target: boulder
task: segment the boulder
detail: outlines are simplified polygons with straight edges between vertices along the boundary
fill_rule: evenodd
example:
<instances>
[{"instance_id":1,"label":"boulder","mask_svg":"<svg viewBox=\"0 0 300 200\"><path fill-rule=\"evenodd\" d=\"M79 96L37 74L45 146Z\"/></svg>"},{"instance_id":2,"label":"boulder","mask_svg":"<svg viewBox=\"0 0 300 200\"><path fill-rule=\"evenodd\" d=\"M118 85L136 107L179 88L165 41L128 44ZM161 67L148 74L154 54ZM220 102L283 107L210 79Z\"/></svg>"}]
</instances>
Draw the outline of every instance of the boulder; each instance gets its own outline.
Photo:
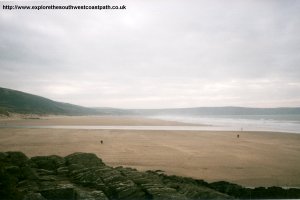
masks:
<instances>
[{"instance_id":1,"label":"boulder","mask_svg":"<svg viewBox=\"0 0 300 200\"><path fill-rule=\"evenodd\" d=\"M76 193L73 185L66 184L62 184L54 187L44 188L43 190L39 191L43 197L44 197L48 200L58 200L62 199L71 200L75 200L76 198Z\"/></svg>"},{"instance_id":2,"label":"boulder","mask_svg":"<svg viewBox=\"0 0 300 200\"><path fill-rule=\"evenodd\" d=\"M34 170L27 165L26 165L22 167L21 168L21 179L36 180L38 179L38 176Z\"/></svg>"},{"instance_id":3,"label":"boulder","mask_svg":"<svg viewBox=\"0 0 300 200\"><path fill-rule=\"evenodd\" d=\"M21 172L20 167L16 166L7 166L3 168L5 169L4 170L11 175L19 178L21 174Z\"/></svg>"},{"instance_id":4,"label":"boulder","mask_svg":"<svg viewBox=\"0 0 300 200\"><path fill-rule=\"evenodd\" d=\"M23 196L21 192L17 189L17 186L18 178L10 174L6 171L2 169L0 164L0 199L13 199L17 200L22 199Z\"/></svg>"},{"instance_id":5,"label":"boulder","mask_svg":"<svg viewBox=\"0 0 300 200\"><path fill-rule=\"evenodd\" d=\"M233 196L237 198L241 198L246 199L251 198L251 193L250 189L244 188L242 186L235 184L224 181L218 181L220 182L215 182L210 184L209 186L213 189L214 189L222 193L229 194L227 195Z\"/></svg>"},{"instance_id":6,"label":"boulder","mask_svg":"<svg viewBox=\"0 0 300 200\"><path fill-rule=\"evenodd\" d=\"M42 169L36 169L36 171L38 174L39 175L54 175L57 173L55 171Z\"/></svg>"},{"instance_id":7,"label":"boulder","mask_svg":"<svg viewBox=\"0 0 300 200\"><path fill-rule=\"evenodd\" d=\"M95 199L96 200L108 200L108 199L102 191L92 191L91 194Z\"/></svg>"},{"instance_id":8,"label":"boulder","mask_svg":"<svg viewBox=\"0 0 300 200\"><path fill-rule=\"evenodd\" d=\"M64 176L68 175L69 171L68 167L61 167L57 168L57 174L63 176Z\"/></svg>"},{"instance_id":9,"label":"boulder","mask_svg":"<svg viewBox=\"0 0 300 200\"><path fill-rule=\"evenodd\" d=\"M96 191L85 191L81 189L76 189L77 195L77 200L108 200L108 199L102 191L94 190Z\"/></svg>"},{"instance_id":10,"label":"boulder","mask_svg":"<svg viewBox=\"0 0 300 200\"><path fill-rule=\"evenodd\" d=\"M80 165L84 165L86 167L92 167L99 166L103 166L104 164L101 159L96 156L95 154L91 153L84 153L76 152L78 153L74 153L65 157L66 161L66 164L69 165L76 164Z\"/></svg>"},{"instance_id":11,"label":"boulder","mask_svg":"<svg viewBox=\"0 0 300 200\"><path fill-rule=\"evenodd\" d=\"M39 189L39 183L35 180L24 180L19 182L18 181L17 187L20 192L24 193L37 192Z\"/></svg>"},{"instance_id":12,"label":"boulder","mask_svg":"<svg viewBox=\"0 0 300 200\"><path fill-rule=\"evenodd\" d=\"M20 166L24 165L25 164L26 164L29 159L28 158L24 153L20 152L17 152L11 151L9 152L5 152L5 153L1 155L1 160L7 163L9 163L13 165Z\"/></svg>"},{"instance_id":13,"label":"boulder","mask_svg":"<svg viewBox=\"0 0 300 200\"><path fill-rule=\"evenodd\" d=\"M104 182L103 182L101 177L100 174L99 168L84 168L80 170L73 170L69 175L70 177L73 182L82 186L88 187L103 191L104 192L107 194L109 194L111 193L109 189Z\"/></svg>"},{"instance_id":14,"label":"boulder","mask_svg":"<svg viewBox=\"0 0 300 200\"><path fill-rule=\"evenodd\" d=\"M64 165L65 161L62 157L54 155L50 155L52 156L40 156L32 157L30 160L31 162L35 164L37 168L42 169L54 171L56 171L56 169Z\"/></svg>"},{"instance_id":15,"label":"boulder","mask_svg":"<svg viewBox=\"0 0 300 200\"><path fill-rule=\"evenodd\" d=\"M24 200L47 200L47 199L43 197L40 193L29 193L25 195L23 199Z\"/></svg>"}]
</instances>

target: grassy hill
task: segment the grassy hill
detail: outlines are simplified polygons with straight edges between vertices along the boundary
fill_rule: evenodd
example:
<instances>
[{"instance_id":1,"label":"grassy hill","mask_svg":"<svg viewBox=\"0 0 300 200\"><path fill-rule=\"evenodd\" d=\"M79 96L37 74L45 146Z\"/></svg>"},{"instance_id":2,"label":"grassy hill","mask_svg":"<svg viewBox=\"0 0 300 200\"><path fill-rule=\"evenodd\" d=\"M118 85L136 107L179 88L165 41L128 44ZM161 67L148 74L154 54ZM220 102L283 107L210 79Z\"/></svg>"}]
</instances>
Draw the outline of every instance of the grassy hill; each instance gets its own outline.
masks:
<instances>
[{"instance_id":1,"label":"grassy hill","mask_svg":"<svg viewBox=\"0 0 300 200\"><path fill-rule=\"evenodd\" d=\"M0 114L8 115L8 112L26 114L46 114L69 115L131 115L146 116L169 115L189 116L206 115L293 115L295 114L300 115L300 107L265 108L232 107L205 107L183 108L155 109L122 109L102 107L95 108L91 108L65 103L55 101L39 96L0 87Z\"/></svg>"},{"instance_id":2,"label":"grassy hill","mask_svg":"<svg viewBox=\"0 0 300 200\"><path fill-rule=\"evenodd\" d=\"M71 104L58 102L42 97L14 90L4 88L0 88L0 114L8 115L8 112L26 114L46 114L69 115L83 115L98 114L102 114L101 111L85 107L75 105Z\"/></svg>"}]
</instances>

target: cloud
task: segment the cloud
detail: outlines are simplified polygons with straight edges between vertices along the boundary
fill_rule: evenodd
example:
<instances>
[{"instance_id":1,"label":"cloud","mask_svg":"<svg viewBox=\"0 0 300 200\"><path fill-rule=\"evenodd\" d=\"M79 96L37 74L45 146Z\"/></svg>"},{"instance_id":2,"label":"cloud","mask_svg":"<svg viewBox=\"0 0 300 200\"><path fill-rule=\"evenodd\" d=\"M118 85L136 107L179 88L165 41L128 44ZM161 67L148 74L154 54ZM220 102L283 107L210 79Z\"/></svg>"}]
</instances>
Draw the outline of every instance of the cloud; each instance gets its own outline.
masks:
<instances>
[{"instance_id":1,"label":"cloud","mask_svg":"<svg viewBox=\"0 0 300 200\"><path fill-rule=\"evenodd\" d=\"M298 64L300 60L300 40L298 36L300 32L300 2L291 0L285 1L222 1L218 0L208 1L160 1L116 1L116 4L127 4L127 10L121 11L110 10L104 11L15 11L2 10L0 17L0 82L2 86L37 94L57 100L89 106L138 107L175 107L232 105L261 107L284 106L300 106L300 88L299 84L300 70ZM34 2L24 2L24 4L34 4ZM49 4L58 3L49 1ZM72 3L63 1L61 3Z\"/></svg>"}]
</instances>

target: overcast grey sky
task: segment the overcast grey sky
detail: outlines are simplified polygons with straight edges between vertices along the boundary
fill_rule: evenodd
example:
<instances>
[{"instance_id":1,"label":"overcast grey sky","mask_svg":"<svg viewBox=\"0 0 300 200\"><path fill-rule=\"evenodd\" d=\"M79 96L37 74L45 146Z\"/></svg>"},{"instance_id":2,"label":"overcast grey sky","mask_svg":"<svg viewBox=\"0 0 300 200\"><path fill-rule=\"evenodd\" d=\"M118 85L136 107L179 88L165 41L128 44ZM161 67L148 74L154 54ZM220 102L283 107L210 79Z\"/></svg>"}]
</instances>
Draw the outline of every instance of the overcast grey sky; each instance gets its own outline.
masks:
<instances>
[{"instance_id":1,"label":"overcast grey sky","mask_svg":"<svg viewBox=\"0 0 300 200\"><path fill-rule=\"evenodd\" d=\"M130 108L192 107L197 106L240 106L263 107L300 106L300 1L286 0L205 0L171 0L135 1L96 1L101 4L126 4L127 10L87 11L14 11L2 10L2 1L0 15L0 86L32 93L56 100L87 106ZM52 1L56 4L63 4L65 1Z\"/></svg>"}]
</instances>

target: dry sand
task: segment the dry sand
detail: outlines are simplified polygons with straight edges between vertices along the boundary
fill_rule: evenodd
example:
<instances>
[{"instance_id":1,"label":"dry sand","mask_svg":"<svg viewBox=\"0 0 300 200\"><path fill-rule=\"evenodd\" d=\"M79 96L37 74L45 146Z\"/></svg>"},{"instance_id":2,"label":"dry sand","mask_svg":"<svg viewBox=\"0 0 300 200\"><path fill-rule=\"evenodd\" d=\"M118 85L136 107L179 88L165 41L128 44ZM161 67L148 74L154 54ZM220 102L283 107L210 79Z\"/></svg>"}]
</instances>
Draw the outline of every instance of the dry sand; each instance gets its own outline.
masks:
<instances>
[{"instance_id":1,"label":"dry sand","mask_svg":"<svg viewBox=\"0 0 300 200\"><path fill-rule=\"evenodd\" d=\"M285 186L300 187L300 134L256 132L240 132L240 138L235 137L238 132L202 131L162 131L128 130L82 130L50 129L0 128L0 151L21 151L29 156L46 155L54 154L64 156L76 152L93 152L103 159L106 164L114 166L128 166L143 170L163 170L168 174L172 174L203 179L210 182L224 180L248 186ZM100 140L104 140L104 144L100 144Z\"/></svg>"}]
</instances>

